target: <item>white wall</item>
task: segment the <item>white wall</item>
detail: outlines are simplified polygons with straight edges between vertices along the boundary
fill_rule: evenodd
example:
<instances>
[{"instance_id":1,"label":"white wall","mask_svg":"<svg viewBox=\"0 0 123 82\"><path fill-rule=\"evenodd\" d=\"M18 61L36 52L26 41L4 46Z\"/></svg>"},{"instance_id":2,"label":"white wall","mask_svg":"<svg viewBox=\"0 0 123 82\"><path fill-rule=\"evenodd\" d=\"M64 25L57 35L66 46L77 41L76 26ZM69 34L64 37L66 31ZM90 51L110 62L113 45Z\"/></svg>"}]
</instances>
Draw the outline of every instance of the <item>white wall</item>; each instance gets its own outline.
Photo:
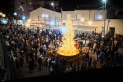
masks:
<instances>
[{"instance_id":1,"label":"white wall","mask_svg":"<svg viewBox=\"0 0 123 82\"><path fill-rule=\"evenodd\" d=\"M56 19L54 18L57 17L61 20L61 13L55 12L54 11L43 8L42 9L41 7L37 9L31 12L30 11L30 16L33 21L38 21L38 17L39 15L42 21L45 19L42 17L42 14L46 14L46 13L50 16L48 17L52 17L52 20Z\"/></svg>"},{"instance_id":2,"label":"white wall","mask_svg":"<svg viewBox=\"0 0 123 82\"><path fill-rule=\"evenodd\" d=\"M123 35L123 19L110 19L109 26L109 30L111 26L112 27L115 27L115 33L119 33ZM107 19L106 22L106 26L108 22L108 21ZM107 30L107 27L106 28Z\"/></svg>"},{"instance_id":3,"label":"white wall","mask_svg":"<svg viewBox=\"0 0 123 82\"><path fill-rule=\"evenodd\" d=\"M104 19L106 15L104 14L107 13L105 10L76 10L74 11L65 11L61 12L64 13L62 15L63 23L66 23L66 19L65 21L66 14L71 14L72 16L72 18L71 18L73 21L73 23L80 24L84 24L84 27L81 27L82 30L86 30L90 31L90 29L92 30L96 29L96 32L100 33L102 31L102 27L104 27ZM123 20L117 19L110 19L110 21L108 29L108 31L110 27L115 27L115 33L118 33L123 34L122 30L123 32ZM98 21L96 20L94 20L94 15L96 14L102 14L103 15L103 19ZM83 22L79 21L81 20L76 19L77 14L81 14L82 16L83 18L84 16L85 21ZM107 30L108 18L106 21L105 28L105 32L107 32ZM91 23L93 23L91 27L89 27L88 20L89 22L89 20L93 22Z\"/></svg>"},{"instance_id":4,"label":"white wall","mask_svg":"<svg viewBox=\"0 0 123 82\"><path fill-rule=\"evenodd\" d=\"M63 11L62 14L62 23L66 23L66 14L71 14L72 16L71 21L72 19L73 23L78 24L82 24L85 26L81 27L73 27L76 29L80 28L79 29L79 30L92 31L94 31L96 28L96 32L100 33L101 31L102 33L102 27L104 27L104 23L105 13L107 11L103 10L99 11L101 10L76 10L74 11ZM61 20L61 13L59 13L46 9L40 7L40 8L37 9L31 12L30 13L31 20L36 21L38 21L38 16L40 16L44 13L48 13L50 17L51 16L53 18L55 17L53 16L59 17ZM118 33L123 34L123 20L117 19L110 19L109 28L111 27L115 27L115 33ZM102 14L104 18L103 19L98 21L96 20L94 20L94 15L99 13ZM81 14L82 16L83 18L84 16L85 21L83 22L79 21L81 20L76 19L77 14ZM108 18L106 21L105 28L105 33L107 30ZM93 25L92 23L92 26L89 26L88 22L89 20L92 21ZM41 18L42 22L44 19L42 16ZM59 25L61 25L60 22ZM47 22L49 22L48 20Z\"/></svg>"}]
</instances>

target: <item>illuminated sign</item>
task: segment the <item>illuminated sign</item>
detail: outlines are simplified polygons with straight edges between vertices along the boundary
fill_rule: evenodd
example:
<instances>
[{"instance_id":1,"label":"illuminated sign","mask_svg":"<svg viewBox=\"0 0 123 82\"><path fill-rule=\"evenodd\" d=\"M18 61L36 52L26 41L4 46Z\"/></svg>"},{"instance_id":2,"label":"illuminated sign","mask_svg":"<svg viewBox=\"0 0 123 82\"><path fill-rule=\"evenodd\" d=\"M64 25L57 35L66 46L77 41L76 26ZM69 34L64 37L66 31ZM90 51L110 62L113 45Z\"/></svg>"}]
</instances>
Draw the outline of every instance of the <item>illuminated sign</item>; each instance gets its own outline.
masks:
<instances>
[{"instance_id":1,"label":"illuminated sign","mask_svg":"<svg viewBox=\"0 0 123 82\"><path fill-rule=\"evenodd\" d=\"M39 24L46 25L46 23L44 22L32 22L32 24Z\"/></svg>"},{"instance_id":2,"label":"illuminated sign","mask_svg":"<svg viewBox=\"0 0 123 82\"><path fill-rule=\"evenodd\" d=\"M85 26L82 24L73 24L73 26Z\"/></svg>"}]
</instances>

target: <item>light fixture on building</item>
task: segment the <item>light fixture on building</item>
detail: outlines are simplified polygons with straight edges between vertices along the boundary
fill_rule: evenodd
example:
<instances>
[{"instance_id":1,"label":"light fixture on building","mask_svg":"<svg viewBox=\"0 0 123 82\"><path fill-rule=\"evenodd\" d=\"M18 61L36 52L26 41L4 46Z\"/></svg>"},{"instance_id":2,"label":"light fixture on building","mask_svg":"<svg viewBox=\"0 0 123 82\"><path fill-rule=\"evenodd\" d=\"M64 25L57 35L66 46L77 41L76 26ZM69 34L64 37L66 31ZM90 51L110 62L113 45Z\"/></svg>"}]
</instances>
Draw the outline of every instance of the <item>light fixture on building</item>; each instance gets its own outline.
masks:
<instances>
[{"instance_id":1,"label":"light fixture on building","mask_svg":"<svg viewBox=\"0 0 123 82\"><path fill-rule=\"evenodd\" d=\"M80 21L83 22L86 20L83 18L81 18Z\"/></svg>"},{"instance_id":2,"label":"light fixture on building","mask_svg":"<svg viewBox=\"0 0 123 82\"><path fill-rule=\"evenodd\" d=\"M33 4L31 2L28 4Z\"/></svg>"},{"instance_id":3,"label":"light fixture on building","mask_svg":"<svg viewBox=\"0 0 123 82\"><path fill-rule=\"evenodd\" d=\"M5 19L3 19L1 20L2 24L7 24L9 22Z\"/></svg>"},{"instance_id":4,"label":"light fixture on building","mask_svg":"<svg viewBox=\"0 0 123 82\"><path fill-rule=\"evenodd\" d=\"M2 16L2 12L0 12L0 16Z\"/></svg>"},{"instance_id":5,"label":"light fixture on building","mask_svg":"<svg viewBox=\"0 0 123 82\"><path fill-rule=\"evenodd\" d=\"M45 17L44 13L43 15L42 13L42 17Z\"/></svg>"},{"instance_id":6,"label":"light fixture on building","mask_svg":"<svg viewBox=\"0 0 123 82\"><path fill-rule=\"evenodd\" d=\"M48 18L50 16L47 14L45 14L45 17Z\"/></svg>"},{"instance_id":7,"label":"light fixture on building","mask_svg":"<svg viewBox=\"0 0 123 82\"><path fill-rule=\"evenodd\" d=\"M51 5L54 6L54 3L52 1Z\"/></svg>"},{"instance_id":8,"label":"light fixture on building","mask_svg":"<svg viewBox=\"0 0 123 82\"><path fill-rule=\"evenodd\" d=\"M2 14L2 17L6 17L6 15L4 14Z\"/></svg>"},{"instance_id":9,"label":"light fixture on building","mask_svg":"<svg viewBox=\"0 0 123 82\"><path fill-rule=\"evenodd\" d=\"M93 22L92 21L88 21L89 26L92 26Z\"/></svg>"},{"instance_id":10,"label":"light fixture on building","mask_svg":"<svg viewBox=\"0 0 123 82\"><path fill-rule=\"evenodd\" d=\"M22 19L23 20L27 19L26 18L23 14Z\"/></svg>"},{"instance_id":11,"label":"light fixture on building","mask_svg":"<svg viewBox=\"0 0 123 82\"><path fill-rule=\"evenodd\" d=\"M16 14L18 13L14 12L14 16L18 15Z\"/></svg>"}]
</instances>

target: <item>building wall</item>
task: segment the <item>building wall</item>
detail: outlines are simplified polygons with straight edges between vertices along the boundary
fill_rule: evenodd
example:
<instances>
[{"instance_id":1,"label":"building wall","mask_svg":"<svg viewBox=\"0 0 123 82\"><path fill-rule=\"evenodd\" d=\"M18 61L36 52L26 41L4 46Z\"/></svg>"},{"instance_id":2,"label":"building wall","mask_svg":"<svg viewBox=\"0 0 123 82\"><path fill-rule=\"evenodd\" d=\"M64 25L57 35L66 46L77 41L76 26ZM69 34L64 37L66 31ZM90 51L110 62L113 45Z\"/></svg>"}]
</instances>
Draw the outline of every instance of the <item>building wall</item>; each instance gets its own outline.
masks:
<instances>
[{"instance_id":1,"label":"building wall","mask_svg":"<svg viewBox=\"0 0 123 82\"><path fill-rule=\"evenodd\" d=\"M41 7L31 12L30 12L30 18L31 18L31 21L33 26L33 25L34 22L36 24L36 22L41 22L44 23L50 26L49 24L50 24L50 23L52 20L55 20L55 17L57 17L59 19L59 22L61 20L61 13L55 12L51 10L46 9ZM43 15L48 14L48 17L47 18L42 17L42 13ZM38 25L38 24L37 24ZM36 25L35 26L36 26Z\"/></svg>"},{"instance_id":2,"label":"building wall","mask_svg":"<svg viewBox=\"0 0 123 82\"><path fill-rule=\"evenodd\" d=\"M109 25L109 29L111 27L115 27L115 34L119 34L119 33L123 35L123 19L110 19ZM108 21L107 19L106 22L106 26L108 22ZM106 27L106 29L107 29L107 28Z\"/></svg>"},{"instance_id":3,"label":"building wall","mask_svg":"<svg viewBox=\"0 0 123 82\"><path fill-rule=\"evenodd\" d=\"M95 29L97 33L98 33L102 32L104 25L104 18L106 17L105 12L107 11L101 10L103 11L97 10L83 10L67 11L63 11L62 14L62 19L61 18L61 13L59 13L46 9L40 7L40 8L37 9L31 12L30 11L30 15L32 22L34 21L42 21L47 23L48 25L50 21L44 21L44 17L43 19L42 14L48 13L50 18L51 16L53 21L54 17L55 16L60 18L58 19L61 19L62 21L59 22L59 25L63 25L64 22L64 25L67 21L66 20L66 14L71 14L71 20L73 24L74 29L74 30L89 31L95 31ZM107 26L109 31L110 27L115 27L115 33L118 33L123 34L123 20L119 19L106 19L105 28L105 32L107 32ZM103 16L102 20L96 20L94 19L95 15L96 14L102 14ZM81 14L81 18L83 18L86 20L83 22L81 22L80 19L77 19L77 14ZM87 22L91 21L92 23L92 25L91 25ZM81 26L74 26L75 25L83 25ZM108 25L108 20L110 20L109 24ZM40 20L38 18L40 15Z\"/></svg>"},{"instance_id":4,"label":"building wall","mask_svg":"<svg viewBox=\"0 0 123 82\"><path fill-rule=\"evenodd\" d=\"M83 24L83 26L79 26L77 27L77 26L73 28L78 29L79 27L79 30L81 30L85 31L83 30L88 31L95 31L96 28L96 32L100 33L101 31L102 33L102 27L104 27L104 19L106 16L107 12L104 10L76 10L74 11L63 11L62 14L62 20L63 18L62 23L66 23L65 16L66 18L66 14L71 14L72 17L71 18L73 22L73 24ZM118 33L123 34L122 29L123 31L123 20L121 19L108 19L110 20L109 25L108 24L108 20L107 18L105 25L105 32L107 32L107 25L108 27L108 31L110 28L111 27L115 27L115 33ZM94 19L95 15L96 14L102 14L103 15L103 19L101 20L96 20ZM85 19L85 21L83 22L80 21L80 19L77 19L77 14L81 14L81 17ZM91 21L92 23L91 27L88 23L88 21Z\"/></svg>"}]
</instances>

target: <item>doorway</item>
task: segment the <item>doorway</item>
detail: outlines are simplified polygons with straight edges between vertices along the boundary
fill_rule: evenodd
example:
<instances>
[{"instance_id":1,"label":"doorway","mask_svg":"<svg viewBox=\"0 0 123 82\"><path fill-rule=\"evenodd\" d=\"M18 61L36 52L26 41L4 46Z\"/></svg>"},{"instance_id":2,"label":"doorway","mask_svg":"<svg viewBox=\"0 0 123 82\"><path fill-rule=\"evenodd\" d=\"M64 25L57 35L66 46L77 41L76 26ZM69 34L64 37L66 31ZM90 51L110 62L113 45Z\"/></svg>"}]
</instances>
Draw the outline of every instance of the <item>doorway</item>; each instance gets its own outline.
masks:
<instances>
[{"instance_id":1,"label":"doorway","mask_svg":"<svg viewBox=\"0 0 123 82\"><path fill-rule=\"evenodd\" d=\"M115 27L110 27L110 30L109 31L111 36L114 36L115 32Z\"/></svg>"}]
</instances>

